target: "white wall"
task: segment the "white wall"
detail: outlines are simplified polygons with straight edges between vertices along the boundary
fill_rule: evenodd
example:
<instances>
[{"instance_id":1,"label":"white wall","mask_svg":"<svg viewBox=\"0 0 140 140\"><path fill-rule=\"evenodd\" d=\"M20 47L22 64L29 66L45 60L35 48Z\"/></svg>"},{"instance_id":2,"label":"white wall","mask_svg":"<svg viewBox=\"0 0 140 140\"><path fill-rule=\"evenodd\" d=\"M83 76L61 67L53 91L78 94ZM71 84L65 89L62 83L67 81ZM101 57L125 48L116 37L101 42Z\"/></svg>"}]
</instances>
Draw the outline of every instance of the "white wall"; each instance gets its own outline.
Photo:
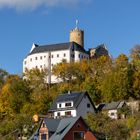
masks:
<instances>
[{"instance_id":1,"label":"white wall","mask_svg":"<svg viewBox=\"0 0 140 140\"><path fill-rule=\"evenodd\" d=\"M89 55L85 53L77 51L75 51L75 62L81 61L83 59L89 59Z\"/></svg>"},{"instance_id":2,"label":"white wall","mask_svg":"<svg viewBox=\"0 0 140 140\"><path fill-rule=\"evenodd\" d=\"M80 61L85 58L89 58L88 54L81 52L77 51L73 52L72 50L68 49L67 50L63 50L47 52L39 53L32 54L26 57L23 62L23 71L24 73L26 68L30 70L31 69L35 68L39 68L40 70L45 68L49 68L49 66L50 66L52 70L52 67L58 63L62 62L63 58L64 59L68 62L74 61L72 62ZM57 79L57 77L53 75L51 75L51 83L57 83L62 81L61 79ZM72 58L72 53L75 56L73 57ZM51 57L48 56L50 55ZM64 55L65 53L65 57ZM59 54L59 58L58 56ZM79 56L80 54L80 58ZM37 61L36 59L37 57Z\"/></svg>"},{"instance_id":3,"label":"white wall","mask_svg":"<svg viewBox=\"0 0 140 140\"><path fill-rule=\"evenodd\" d=\"M117 111L118 110L109 110L108 112L108 116L113 119L117 119L118 118ZM115 115L110 115L113 113Z\"/></svg>"},{"instance_id":4,"label":"white wall","mask_svg":"<svg viewBox=\"0 0 140 140\"><path fill-rule=\"evenodd\" d=\"M64 59L68 62L70 62L70 50L59 50L61 51L46 52L33 54L26 57L23 62L23 71L24 73L26 68L30 70L31 69L35 68L39 68L40 70L45 68L49 68L49 62L50 60L50 65L52 70L52 67L58 63L62 62L63 58ZM58 79L57 78L57 77L53 75L51 77L51 82L53 83L55 83L62 80ZM51 56L49 59L49 55ZM36 59L37 56L37 61ZM65 57L64 55L65 53ZM59 54L59 58L58 56Z\"/></svg>"},{"instance_id":5,"label":"white wall","mask_svg":"<svg viewBox=\"0 0 140 140\"><path fill-rule=\"evenodd\" d=\"M54 112L54 118L55 118L59 117L57 115L58 112L60 112L60 116L64 117L65 116L65 112L70 111L71 111L71 115L72 117L76 117L76 110L72 109L74 110L68 110L58 111Z\"/></svg>"}]
</instances>

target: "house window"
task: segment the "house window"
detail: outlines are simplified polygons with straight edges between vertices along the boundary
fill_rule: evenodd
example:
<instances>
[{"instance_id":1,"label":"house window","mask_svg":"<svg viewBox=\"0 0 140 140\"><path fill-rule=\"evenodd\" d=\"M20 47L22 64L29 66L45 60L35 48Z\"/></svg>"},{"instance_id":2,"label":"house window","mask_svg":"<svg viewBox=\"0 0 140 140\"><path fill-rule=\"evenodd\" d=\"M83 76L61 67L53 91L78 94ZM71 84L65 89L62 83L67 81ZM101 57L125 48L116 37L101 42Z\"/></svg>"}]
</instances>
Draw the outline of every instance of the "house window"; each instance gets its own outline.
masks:
<instances>
[{"instance_id":1,"label":"house window","mask_svg":"<svg viewBox=\"0 0 140 140\"><path fill-rule=\"evenodd\" d=\"M66 56L65 52L63 56L66 57Z\"/></svg>"},{"instance_id":2,"label":"house window","mask_svg":"<svg viewBox=\"0 0 140 140\"><path fill-rule=\"evenodd\" d=\"M71 116L71 111L67 111L66 113L65 111L65 116Z\"/></svg>"},{"instance_id":3,"label":"house window","mask_svg":"<svg viewBox=\"0 0 140 140\"><path fill-rule=\"evenodd\" d=\"M46 140L47 136L46 134L41 134L41 140Z\"/></svg>"},{"instance_id":4,"label":"house window","mask_svg":"<svg viewBox=\"0 0 140 140\"><path fill-rule=\"evenodd\" d=\"M82 127L81 126L78 122L77 127L78 128Z\"/></svg>"},{"instance_id":5,"label":"house window","mask_svg":"<svg viewBox=\"0 0 140 140\"><path fill-rule=\"evenodd\" d=\"M59 113L58 111L57 116L60 116L60 112Z\"/></svg>"},{"instance_id":6,"label":"house window","mask_svg":"<svg viewBox=\"0 0 140 140\"><path fill-rule=\"evenodd\" d=\"M59 54L57 54L57 57L59 57Z\"/></svg>"},{"instance_id":7,"label":"house window","mask_svg":"<svg viewBox=\"0 0 140 140\"><path fill-rule=\"evenodd\" d=\"M37 69L38 67L39 66L34 67Z\"/></svg>"},{"instance_id":8,"label":"house window","mask_svg":"<svg viewBox=\"0 0 140 140\"><path fill-rule=\"evenodd\" d=\"M43 129L45 127L45 123L43 123L42 125Z\"/></svg>"},{"instance_id":9,"label":"house window","mask_svg":"<svg viewBox=\"0 0 140 140\"><path fill-rule=\"evenodd\" d=\"M87 107L88 108L90 108L90 104L88 102Z\"/></svg>"},{"instance_id":10,"label":"house window","mask_svg":"<svg viewBox=\"0 0 140 140\"><path fill-rule=\"evenodd\" d=\"M114 116L115 114L113 112L109 115Z\"/></svg>"},{"instance_id":11,"label":"house window","mask_svg":"<svg viewBox=\"0 0 140 140\"><path fill-rule=\"evenodd\" d=\"M59 108L61 108L61 104L59 104Z\"/></svg>"},{"instance_id":12,"label":"house window","mask_svg":"<svg viewBox=\"0 0 140 140\"><path fill-rule=\"evenodd\" d=\"M46 58L46 56L43 57Z\"/></svg>"},{"instance_id":13,"label":"house window","mask_svg":"<svg viewBox=\"0 0 140 140\"><path fill-rule=\"evenodd\" d=\"M35 57L35 60L37 60L37 57Z\"/></svg>"},{"instance_id":14,"label":"house window","mask_svg":"<svg viewBox=\"0 0 140 140\"><path fill-rule=\"evenodd\" d=\"M30 61L32 61L32 58L30 58Z\"/></svg>"},{"instance_id":15,"label":"house window","mask_svg":"<svg viewBox=\"0 0 140 140\"><path fill-rule=\"evenodd\" d=\"M84 140L84 132L80 131L78 132L74 132L73 136L74 138L74 140Z\"/></svg>"},{"instance_id":16,"label":"house window","mask_svg":"<svg viewBox=\"0 0 140 140\"><path fill-rule=\"evenodd\" d=\"M41 61L42 60L42 56L40 56Z\"/></svg>"},{"instance_id":17,"label":"house window","mask_svg":"<svg viewBox=\"0 0 140 140\"><path fill-rule=\"evenodd\" d=\"M40 65L40 68L42 68L42 65Z\"/></svg>"},{"instance_id":18,"label":"house window","mask_svg":"<svg viewBox=\"0 0 140 140\"><path fill-rule=\"evenodd\" d=\"M67 103L65 103L65 107L71 107L71 102Z\"/></svg>"}]
</instances>

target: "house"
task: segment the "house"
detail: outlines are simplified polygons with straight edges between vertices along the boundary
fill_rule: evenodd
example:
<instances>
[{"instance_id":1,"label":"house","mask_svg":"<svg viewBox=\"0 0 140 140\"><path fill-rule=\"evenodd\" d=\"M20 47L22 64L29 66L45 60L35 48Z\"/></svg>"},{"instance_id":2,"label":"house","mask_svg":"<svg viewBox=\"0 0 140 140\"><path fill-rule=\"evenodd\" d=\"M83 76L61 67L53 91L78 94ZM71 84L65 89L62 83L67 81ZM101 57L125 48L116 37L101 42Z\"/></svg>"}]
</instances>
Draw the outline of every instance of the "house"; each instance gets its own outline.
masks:
<instances>
[{"instance_id":1,"label":"house","mask_svg":"<svg viewBox=\"0 0 140 140\"><path fill-rule=\"evenodd\" d=\"M133 115L134 113L140 111L140 100L136 100L134 101L130 101L126 102L127 106L129 106L131 110L131 114Z\"/></svg>"},{"instance_id":2,"label":"house","mask_svg":"<svg viewBox=\"0 0 140 140\"><path fill-rule=\"evenodd\" d=\"M54 118L71 117L82 116L84 118L86 117L87 113L91 112L92 113L96 113L96 109L88 93L86 92L69 92L58 96L51 107L49 111L50 114L51 112Z\"/></svg>"},{"instance_id":3,"label":"house","mask_svg":"<svg viewBox=\"0 0 140 140\"><path fill-rule=\"evenodd\" d=\"M100 111L107 113L108 116L112 119L118 119L120 117L119 114L119 109L120 109L126 106L126 105L125 101L119 101L115 102L113 101L109 103L103 103L98 106L97 110ZM124 119L125 115L124 117L123 113L121 117L123 117Z\"/></svg>"},{"instance_id":4,"label":"house","mask_svg":"<svg viewBox=\"0 0 140 140\"><path fill-rule=\"evenodd\" d=\"M49 119L47 118L42 120L40 125L38 129L29 140L97 140L96 136L93 133L89 128L85 122L82 118L83 117L72 117L70 118L53 119Z\"/></svg>"}]
</instances>

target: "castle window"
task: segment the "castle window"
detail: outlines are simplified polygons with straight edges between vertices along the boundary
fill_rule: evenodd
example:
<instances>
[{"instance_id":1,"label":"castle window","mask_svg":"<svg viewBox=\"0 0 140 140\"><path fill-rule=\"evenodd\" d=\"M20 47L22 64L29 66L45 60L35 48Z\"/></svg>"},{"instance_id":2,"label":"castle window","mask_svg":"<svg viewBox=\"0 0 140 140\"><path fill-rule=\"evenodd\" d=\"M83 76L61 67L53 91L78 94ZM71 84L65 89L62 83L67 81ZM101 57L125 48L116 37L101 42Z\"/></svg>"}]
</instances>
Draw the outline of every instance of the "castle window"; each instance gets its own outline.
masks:
<instances>
[{"instance_id":1,"label":"castle window","mask_svg":"<svg viewBox=\"0 0 140 140\"><path fill-rule=\"evenodd\" d=\"M80 54L78 56L80 59Z\"/></svg>"},{"instance_id":2,"label":"castle window","mask_svg":"<svg viewBox=\"0 0 140 140\"><path fill-rule=\"evenodd\" d=\"M71 54L71 57L74 58L74 54Z\"/></svg>"},{"instance_id":3,"label":"castle window","mask_svg":"<svg viewBox=\"0 0 140 140\"><path fill-rule=\"evenodd\" d=\"M66 57L66 56L65 52L63 56Z\"/></svg>"},{"instance_id":4,"label":"castle window","mask_svg":"<svg viewBox=\"0 0 140 140\"><path fill-rule=\"evenodd\" d=\"M30 61L32 61L32 58L30 58Z\"/></svg>"},{"instance_id":5,"label":"castle window","mask_svg":"<svg viewBox=\"0 0 140 140\"><path fill-rule=\"evenodd\" d=\"M40 68L42 68L42 65L40 65Z\"/></svg>"},{"instance_id":6,"label":"castle window","mask_svg":"<svg viewBox=\"0 0 140 140\"><path fill-rule=\"evenodd\" d=\"M59 57L59 54L57 54L57 57Z\"/></svg>"},{"instance_id":7,"label":"castle window","mask_svg":"<svg viewBox=\"0 0 140 140\"><path fill-rule=\"evenodd\" d=\"M42 60L42 56L40 56L41 61Z\"/></svg>"},{"instance_id":8,"label":"castle window","mask_svg":"<svg viewBox=\"0 0 140 140\"><path fill-rule=\"evenodd\" d=\"M37 60L37 57L35 57L35 60Z\"/></svg>"},{"instance_id":9,"label":"castle window","mask_svg":"<svg viewBox=\"0 0 140 140\"><path fill-rule=\"evenodd\" d=\"M43 57L46 58L46 56Z\"/></svg>"}]
</instances>

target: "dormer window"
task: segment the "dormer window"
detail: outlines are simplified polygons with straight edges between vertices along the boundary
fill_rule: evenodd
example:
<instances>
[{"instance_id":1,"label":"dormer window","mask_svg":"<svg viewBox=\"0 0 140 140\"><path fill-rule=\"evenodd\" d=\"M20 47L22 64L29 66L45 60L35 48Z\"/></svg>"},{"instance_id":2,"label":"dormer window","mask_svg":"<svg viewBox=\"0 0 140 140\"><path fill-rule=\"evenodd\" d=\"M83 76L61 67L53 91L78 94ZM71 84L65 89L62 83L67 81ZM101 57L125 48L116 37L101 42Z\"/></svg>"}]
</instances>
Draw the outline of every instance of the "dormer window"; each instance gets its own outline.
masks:
<instances>
[{"instance_id":1,"label":"dormer window","mask_svg":"<svg viewBox=\"0 0 140 140\"><path fill-rule=\"evenodd\" d=\"M61 108L61 104L59 104L59 108Z\"/></svg>"},{"instance_id":2,"label":"dormer window","mask_svg":"<svg viewBox=\"0 0 140 140\"><path fill-rule=\"evenodd\" d=\"M62 108L62 104L61 103L57 103L57 108Z\"/></svg>"},{"instance_id":3,"label":"dormer window","mask_svg":"<svg viewBox=\"0 0 140 140\"><path fill-rule=\"evenodd\" d=\"M65 107L71 107L72 106L71 102L67 102L69 103L65 103Z\"/></svg>"}]
</instances>

